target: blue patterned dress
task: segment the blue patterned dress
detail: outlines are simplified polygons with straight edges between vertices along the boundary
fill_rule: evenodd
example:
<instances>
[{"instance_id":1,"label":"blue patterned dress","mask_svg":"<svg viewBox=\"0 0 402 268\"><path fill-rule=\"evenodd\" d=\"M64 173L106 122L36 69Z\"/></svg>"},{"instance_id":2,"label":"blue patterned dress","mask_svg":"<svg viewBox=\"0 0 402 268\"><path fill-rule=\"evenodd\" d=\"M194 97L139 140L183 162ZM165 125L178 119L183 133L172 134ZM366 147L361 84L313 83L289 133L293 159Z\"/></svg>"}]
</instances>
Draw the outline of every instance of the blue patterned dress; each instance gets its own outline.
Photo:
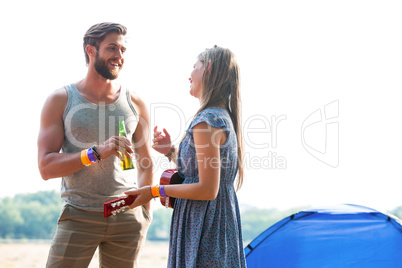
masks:
<instances>
[{"instance_id":1,"label":"blue patterned dress","mask_svg":"<svg viewBox=\"0 0 402 268\"><path fill-rule=\"evenodd\" d=\"M237 141L235 132L228 112L224 108L212 107L204 110L197 115L186 131L186 135L179 148L178 157L176 161L179 174L185 178L184 184L195 183L199 181L197 160L192 131L197 124L204 122L215 128L223 128L227 134L227 141L220 147L221 173L219 191L215 200L209 201L203 201L183 199L176 199L171 223L168 267L246 267L242 238L241 225L239 209L234 183L237 171Z\"/></svg>"}]
</instances>

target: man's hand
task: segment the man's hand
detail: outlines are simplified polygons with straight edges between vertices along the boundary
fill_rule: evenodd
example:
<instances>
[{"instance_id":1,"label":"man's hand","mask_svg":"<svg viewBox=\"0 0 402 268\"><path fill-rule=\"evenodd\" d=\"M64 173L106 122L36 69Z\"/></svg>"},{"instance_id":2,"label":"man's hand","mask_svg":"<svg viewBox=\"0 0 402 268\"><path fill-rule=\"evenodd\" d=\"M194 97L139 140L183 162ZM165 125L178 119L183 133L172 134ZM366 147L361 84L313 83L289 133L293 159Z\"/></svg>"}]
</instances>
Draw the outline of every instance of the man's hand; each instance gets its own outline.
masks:
<instances>
[{"instance_id":1,"label":"man's hand","mask_svg":"<svg viewBox=\"0 0 402 268\"><path fill-rule=\"evenodd\" d=\"M113 155L117 156L120 160L124 161L124 156L122 155L125 155L130 158L132 158L132 154L134 153L130 140L125 137L121 136L113 136L101 144L96 146L96 147L101 159L105 159Z\"/></svg>"}]
</instances>

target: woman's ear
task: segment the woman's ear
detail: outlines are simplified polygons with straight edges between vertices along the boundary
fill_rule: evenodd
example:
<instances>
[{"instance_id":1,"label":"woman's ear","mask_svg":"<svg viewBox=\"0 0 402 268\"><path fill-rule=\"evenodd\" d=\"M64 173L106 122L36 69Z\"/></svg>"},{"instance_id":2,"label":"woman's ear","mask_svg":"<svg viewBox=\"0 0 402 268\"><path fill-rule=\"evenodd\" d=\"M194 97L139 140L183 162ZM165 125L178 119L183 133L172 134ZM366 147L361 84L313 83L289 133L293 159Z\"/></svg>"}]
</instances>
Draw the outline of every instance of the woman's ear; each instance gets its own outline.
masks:
<instances>
[{"instance_id":1,"label":"woman's ear","mask_svg":"<svg viewBox=\"0 0 402 268\"><path fill-rule=\"evenodd\" d=\"M207 72L209 72L211 68L212 63L210 62L212 61L208 61Z\"/></svg>"}]
</instances>

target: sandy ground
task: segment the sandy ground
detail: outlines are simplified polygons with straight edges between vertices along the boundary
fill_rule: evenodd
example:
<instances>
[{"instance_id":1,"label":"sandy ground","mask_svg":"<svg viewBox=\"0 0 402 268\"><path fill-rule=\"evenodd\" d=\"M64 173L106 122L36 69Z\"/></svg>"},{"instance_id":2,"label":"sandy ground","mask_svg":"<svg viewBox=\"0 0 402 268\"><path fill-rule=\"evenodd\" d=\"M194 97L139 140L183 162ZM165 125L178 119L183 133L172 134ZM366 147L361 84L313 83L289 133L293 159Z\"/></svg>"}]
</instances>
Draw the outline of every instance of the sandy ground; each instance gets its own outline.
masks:
<instances>
[{"instance_id":1,"label":"sandy ground","mask_svg":"<svg viewBox=\"0 0 402 268\"><path fill-rule=\"evenodd\" d=\"M0 268L41 268L45 267L46 262L49 249L51 243L33 243L28 241L25 243L20 243L0 244ZM146 241L140 261L140 267L148 268L149 267L153 268L166 267L168 251L168 242L154 242ZM88 267L93 268L99 267L97 251Z\"/></svg>"}]
</instances>

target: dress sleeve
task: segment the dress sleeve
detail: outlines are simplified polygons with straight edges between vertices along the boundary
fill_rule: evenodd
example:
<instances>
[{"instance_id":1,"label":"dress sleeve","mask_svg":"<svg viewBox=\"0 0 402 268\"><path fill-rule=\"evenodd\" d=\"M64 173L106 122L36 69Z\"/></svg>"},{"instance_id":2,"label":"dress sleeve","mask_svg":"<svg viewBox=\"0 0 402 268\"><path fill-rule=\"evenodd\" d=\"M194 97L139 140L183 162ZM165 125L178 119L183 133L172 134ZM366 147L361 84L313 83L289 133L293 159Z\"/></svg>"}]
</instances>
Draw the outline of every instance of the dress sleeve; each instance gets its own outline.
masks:
<instances>
[{"instance_id":1,"label":"dress sleeve","mask_svg":"<svg viewBox=\"0 0 402 268\"><path fill-rule=\"evenodd\" d=\"M194 127L200 123L205 122L212 127L217 128L222 128L227 131L227 123L223 118L218 116L219 115L211 111L205 110L201 112L200 112L192 122L187 130L188 133L192 134L193 130Z\"/></svg>"}]
</instances>

